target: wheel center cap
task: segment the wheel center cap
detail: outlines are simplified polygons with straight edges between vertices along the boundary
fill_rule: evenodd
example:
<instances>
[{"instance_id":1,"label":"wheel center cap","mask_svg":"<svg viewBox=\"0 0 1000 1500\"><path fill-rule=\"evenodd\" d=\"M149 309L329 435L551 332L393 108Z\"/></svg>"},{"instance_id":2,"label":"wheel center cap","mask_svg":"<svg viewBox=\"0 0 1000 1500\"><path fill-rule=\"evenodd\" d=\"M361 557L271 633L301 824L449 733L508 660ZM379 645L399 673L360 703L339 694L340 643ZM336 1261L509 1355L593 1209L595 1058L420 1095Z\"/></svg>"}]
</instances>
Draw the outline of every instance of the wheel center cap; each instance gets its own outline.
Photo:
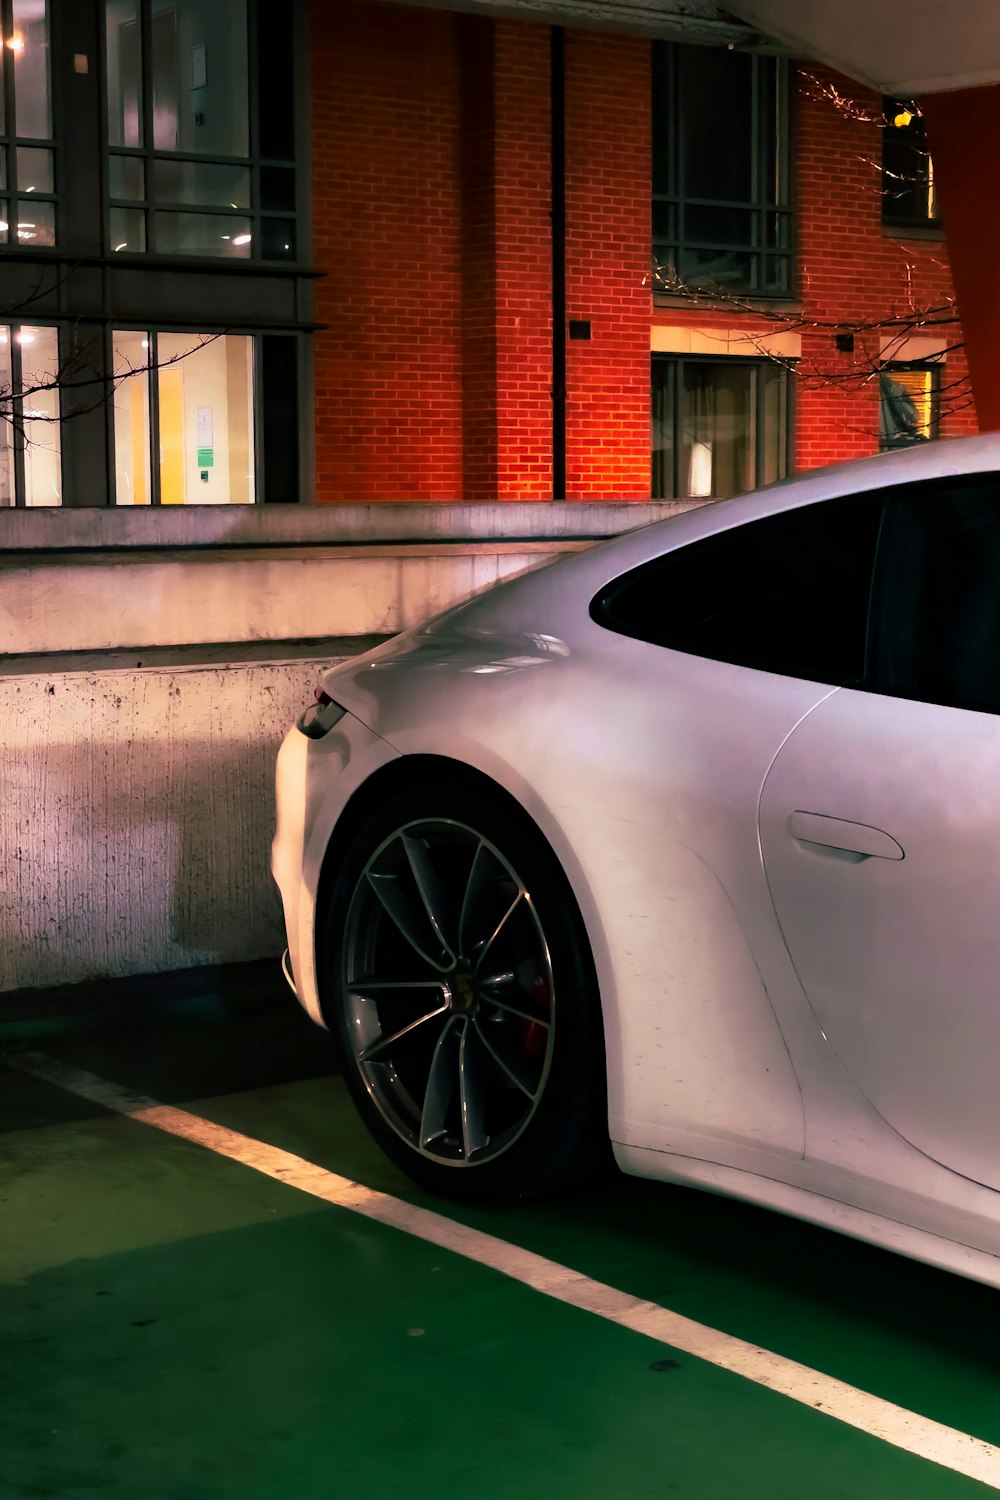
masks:
<instances>
[{"instance_id":1,"label":"wheel center cap","mask_svg":"<svg viewBox=\"0 0 1000 1500\"><path fill-rule=\"evenodd\" d=\"M451 1008L454 1013L469 1015L473 1013L476 1007L477 996L475 982L471 973L460 971L450 977L449 985L451 996Z\"/></svg>"}]
</instances>

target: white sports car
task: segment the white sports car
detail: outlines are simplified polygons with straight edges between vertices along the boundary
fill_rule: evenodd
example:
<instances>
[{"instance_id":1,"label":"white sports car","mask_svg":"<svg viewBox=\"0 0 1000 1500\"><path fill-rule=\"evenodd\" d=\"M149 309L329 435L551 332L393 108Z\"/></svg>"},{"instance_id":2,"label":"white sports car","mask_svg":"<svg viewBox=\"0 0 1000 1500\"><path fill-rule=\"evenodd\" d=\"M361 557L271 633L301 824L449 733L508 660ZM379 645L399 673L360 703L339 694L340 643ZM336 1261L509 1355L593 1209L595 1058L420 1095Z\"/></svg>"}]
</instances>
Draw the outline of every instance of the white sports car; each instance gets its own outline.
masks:
<instances>
[{"instance_id":1,"label":"white sports car","mask_svg":"<svg viewBox=\"0 0 1000 1500\"><path fill-rule=\"evenodd\" d=\"M625 1171L740 1196L1000 1286L1000 437L936 443L800 477L750 496L690 511L523 575L333 670L280 751L274 869L286 912L291 979L307 1012L341 1036L347 1082L369 1129L417 1181L466 1200L537 1194L589 1169L611 1145Z\"/></svg>"}]
</instances>

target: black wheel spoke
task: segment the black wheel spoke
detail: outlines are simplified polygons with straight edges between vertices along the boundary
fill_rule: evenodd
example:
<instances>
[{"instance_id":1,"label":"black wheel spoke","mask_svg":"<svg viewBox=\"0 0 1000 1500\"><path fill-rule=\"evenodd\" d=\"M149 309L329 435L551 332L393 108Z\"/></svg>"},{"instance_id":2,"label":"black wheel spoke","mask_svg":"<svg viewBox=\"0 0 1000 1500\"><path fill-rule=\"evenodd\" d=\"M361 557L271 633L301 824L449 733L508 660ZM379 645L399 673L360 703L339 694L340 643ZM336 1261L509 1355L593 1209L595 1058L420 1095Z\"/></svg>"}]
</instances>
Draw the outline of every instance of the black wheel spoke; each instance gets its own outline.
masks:
<instances>
[{"instance_id":1,"label":"black wheel spoke","mask_svg":"<svg viewBox=\"0 0 1000 1500\"><path fill-rule=\"evenodd\" d=\"M511 1061L504 1057L494 1044L490 1041L485 1028L477 1022L475 1024L477 1035L495 1063L513 1084L533 1102L538 1089L533 1089L524 1072Z\"/></svg>"},{"instance_id":2,"label":"black wheel spoke","mask_svg":"<svg viewBox=\"0 0 1000 1500\"><path fill-rule=\"evenodd\" d=\"M408 893L402 889L396 875L379 873L369 869L366 873L367 880L382 907L413 952L426 964L443 973L450 967L449 958L444 951L434 955L427 939L433 935L433 929L428 930L428 925L422 908L412 901Z\"/></svg>"},{"instance_id":3,"label":"black wheel spoke","mask_svg":"<svg viewBox=\"0 0 1000 1500\"><path fill-rule=\"evenodd\" d=\"M432 1145L447 1132L448 1117L451 1112L457 1086L459 1069L458 1062L461 1038L458 1021L450 1020L445 1023L434 1049L427 1078L422 1106L419 1131L420 1143L425 1148Z\"/></svg>"},{"instance_id":4,"label":"black wheel spoke","mask_svg":"<svg viewBox=\"0 0 1000 1500\"><path fill-rule=\"evenodd\" d=\"M448 1016L448 1004L443 1002L437 1008L420 1015L391 1033L380 1037L363 1048L357 1055L359 1063L368 1063L389 1052L394 1046L413 1034L416 1030L432 1020Z\"/></svg>"},{"instance_id":5,"label":"black wheel spoke","mask_svg":"<svg viewBox=\"0 0 1000 1500\"><path fill-rule=\"evenodd\" d=\"M477 1151L481 1150L489 1143L485 1125L487 1084L484 1070L480 1035L473 1025L465 1024L459 1052L459 1091L463 1152L467 1160Z\"/></svg>"},{"instance_id":6,"label":"black wheel spoke","mask_svg":"<svg viewBox=\"0 0 1000 1500\"><path fill-rule=\"evenodd\" d=\"M449 903L443 882L434 867L426 840L402 834L402 842L427 919L434 934L452 965L456 961L455 938L447 935L447 929L452 925L451 919L454 903Z\"/></svg>"}]
</instances>

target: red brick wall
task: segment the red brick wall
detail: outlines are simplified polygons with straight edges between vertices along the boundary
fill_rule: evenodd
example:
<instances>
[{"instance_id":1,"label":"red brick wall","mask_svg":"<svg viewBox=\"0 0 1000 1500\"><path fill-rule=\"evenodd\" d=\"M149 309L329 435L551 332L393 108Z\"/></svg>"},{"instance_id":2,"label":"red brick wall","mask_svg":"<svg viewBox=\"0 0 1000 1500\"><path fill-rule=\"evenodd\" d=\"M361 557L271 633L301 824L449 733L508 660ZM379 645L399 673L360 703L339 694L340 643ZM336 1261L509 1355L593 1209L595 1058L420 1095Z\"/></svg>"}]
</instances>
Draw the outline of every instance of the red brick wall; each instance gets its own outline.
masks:
<instances>
[{"instance_id":1,"label":"red brick wall","mask_svg":"<svg viewBox=\"0 0 1000 1500\"><path fill-rule=\"evenodd\" d=\"M895 318L901 327L912 321L914 336L936 335L951 344L962 340L957 320L929 327L930 318L953 318L955 314L927 312L944 306L953 295L944 240L912 239L883 230L881 219L881 102L880 97L817 65L803 68L798 76L796 106L798 238L804 331L797 417L797 463L802 469L878 450L878 381L860 379L878 358L880 338L893 333L884 323ZM964 354L950 351L941 381L944 386L942 436L976 431ZM839 323L855 330L855 354L837 354L829 325Z\"/></svg>"},{"instance_id":2,"label":"red brick wall","mask_svg":"<svg viewBox=\"0 0 1000 1500\"><path fill-rule=\"evenodd\" d=\"M649 335L652 308L649 275L651 149L649 43L639 39L574 30L566 37L567 269L567 318L591 321L591 341L567 341L567 498L602 498L649 499L651 478Z\"/></svg>"},{"instance_id":3,"label":"red brick wall","mask_svg":"<svg viewBox=\"0 0 1000 1500\"><path fill-rule=\"evenodd\" d=\"M317 500L512 500L552 495L552 408L549 27L362 0L314 1L311 30L314 258L323 275L317 284L316 401ZM946 304L951 289L943 241L897 239L881 229L878 164L881 140L876 97L817 67L802 70L794 83L798 302L749 315L729 305L651 304L649 42L594 32L566 32L567 316L591 322L591 340L567 342L567 497L646 499L650 481L649 322L802 334L802 357L796 373L796 464L804 468L877 449L879 322ZM975 430L974 416L949 397L944 433ZM837 326L855 330L854 356L834 350ZM959 351L949 356L945 381L950 388L966 371ZM955 324L936 330L951 343L961 338ZM849 101L839 106L828 96L831 86Z\"/></svg>"},{"instance_id":4,"label":"red brick wall","mask_svg":"<svg viewBox=\"0 0 1000 1500\"><path fill-rule=\"evenodd\" d=\"M314 259L325 275L316 286L316 318L329 326L315 336L316 498L320 501L391 499L440 500L462 497L462 391L460 18L450 13L341 0L334 5L314 0L310 34Z\"/></svg>"}]
</instances>

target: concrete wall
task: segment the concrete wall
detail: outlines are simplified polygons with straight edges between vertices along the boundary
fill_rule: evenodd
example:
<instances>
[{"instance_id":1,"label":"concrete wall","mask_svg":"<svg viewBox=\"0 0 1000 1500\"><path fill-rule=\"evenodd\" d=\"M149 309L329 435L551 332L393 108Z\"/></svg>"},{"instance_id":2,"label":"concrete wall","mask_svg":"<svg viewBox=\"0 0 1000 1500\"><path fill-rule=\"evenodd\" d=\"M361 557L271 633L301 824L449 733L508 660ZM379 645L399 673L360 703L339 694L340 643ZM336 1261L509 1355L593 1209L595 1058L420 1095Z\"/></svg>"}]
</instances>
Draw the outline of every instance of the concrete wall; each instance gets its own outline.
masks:
<instances>
[{"instance_id":1,"label":"concrete wall","mask_svg":"<svg viewBox=\"0 0 1000 1500\"><path fill-rule=\"evenodd\" d=\"M217 507L191 512L0 512L0 714L4 743L0 820L0 992L278 955L283 945L278 901L269 875L274 756L283 734L311 698L321 668L515 571L684 506L388 506L371 515L369 544L359 544L367 508L228 513Z\"/></svg>"}]
</instances>

